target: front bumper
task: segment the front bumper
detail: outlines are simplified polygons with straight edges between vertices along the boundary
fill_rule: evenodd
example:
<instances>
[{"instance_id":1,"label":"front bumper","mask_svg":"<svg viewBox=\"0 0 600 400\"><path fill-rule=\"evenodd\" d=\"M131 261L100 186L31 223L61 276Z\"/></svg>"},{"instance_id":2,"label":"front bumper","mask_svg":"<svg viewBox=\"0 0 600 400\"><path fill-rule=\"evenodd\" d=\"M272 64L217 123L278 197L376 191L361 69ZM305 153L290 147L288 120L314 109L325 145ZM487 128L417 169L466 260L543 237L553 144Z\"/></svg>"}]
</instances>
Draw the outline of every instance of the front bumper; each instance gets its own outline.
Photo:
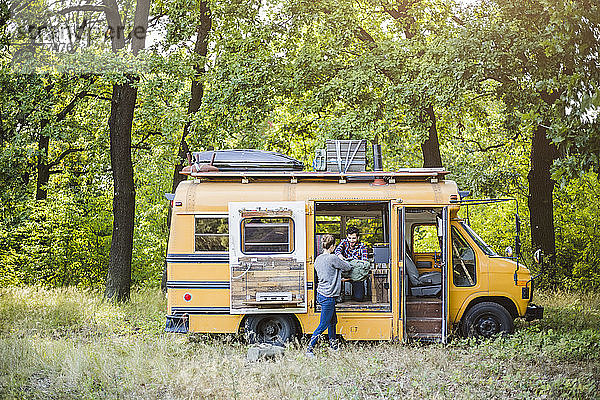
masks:
<instances>
[{"instance_id":1,"label":"front bumper","mask_svg":"<svg viewBox=\"0 0 600 400\"><path fill-rule=\"evenodd\" d=\"M526 321L531 321L544 318L543 317L544 306L539 306L532 304L530 304L527 308L524 317Z\"/></svg>"}]
</instances>

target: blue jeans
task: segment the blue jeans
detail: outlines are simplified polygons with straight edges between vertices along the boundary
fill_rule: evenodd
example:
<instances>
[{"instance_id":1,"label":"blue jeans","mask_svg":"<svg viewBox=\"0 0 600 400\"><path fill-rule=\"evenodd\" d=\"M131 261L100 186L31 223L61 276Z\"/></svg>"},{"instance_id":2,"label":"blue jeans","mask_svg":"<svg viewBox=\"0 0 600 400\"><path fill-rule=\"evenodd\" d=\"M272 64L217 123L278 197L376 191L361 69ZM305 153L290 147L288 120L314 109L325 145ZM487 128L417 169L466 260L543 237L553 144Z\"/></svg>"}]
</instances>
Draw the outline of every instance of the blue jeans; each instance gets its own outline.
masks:
<instances>
[{"instance_id":1,"label":"blue jeans","mask_svg":"<svg viewBox=\"0 0 600 400\"><path fill-rule=\"evenodd\" d=\"M365 292L364 287L364 282L362 281L352 281L352 296L353 300L359 301L363 301L364 299Z\"/></svg>"},{"instance_id":2,"label":"blue jeans","mask_svg":"<svg viewBox=\"0 0 600 400\"><path fill-rule=\"evenodd\" d=\"M335 307L335 297L326 297L317 292L317 301L321 306L320 323L312 335L308 346L308 350L311 351L314 347L318 339L319 335L327 329L329 340L331 341L336 339L336 329L337 319Z\"/></svg>"}]
</instances>

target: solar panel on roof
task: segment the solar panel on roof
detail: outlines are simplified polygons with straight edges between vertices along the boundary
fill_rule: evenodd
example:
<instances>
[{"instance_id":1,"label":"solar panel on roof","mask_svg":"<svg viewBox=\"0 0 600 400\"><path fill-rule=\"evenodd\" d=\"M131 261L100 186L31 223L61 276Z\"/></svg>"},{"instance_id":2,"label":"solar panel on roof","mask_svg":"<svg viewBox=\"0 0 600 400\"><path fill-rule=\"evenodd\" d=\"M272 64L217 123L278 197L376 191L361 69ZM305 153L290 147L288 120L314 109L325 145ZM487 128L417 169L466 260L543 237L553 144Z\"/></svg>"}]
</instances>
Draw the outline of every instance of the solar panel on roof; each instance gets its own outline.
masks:
<instances>
[{"instance_id":1,"label":"solar panel on roof","mask_svg":"<svg viewBox=\"0 0 600 400\"><path fill-rule=\"evenodd\" d=\"M210 163L214 154L213 165L217 167L220 171L300 171L304 170L304 163L291 157L280 153L267 151L247 149L218 150L192 153L193 161L199 164L206 164Z\"/></svg>"}]
</instances>

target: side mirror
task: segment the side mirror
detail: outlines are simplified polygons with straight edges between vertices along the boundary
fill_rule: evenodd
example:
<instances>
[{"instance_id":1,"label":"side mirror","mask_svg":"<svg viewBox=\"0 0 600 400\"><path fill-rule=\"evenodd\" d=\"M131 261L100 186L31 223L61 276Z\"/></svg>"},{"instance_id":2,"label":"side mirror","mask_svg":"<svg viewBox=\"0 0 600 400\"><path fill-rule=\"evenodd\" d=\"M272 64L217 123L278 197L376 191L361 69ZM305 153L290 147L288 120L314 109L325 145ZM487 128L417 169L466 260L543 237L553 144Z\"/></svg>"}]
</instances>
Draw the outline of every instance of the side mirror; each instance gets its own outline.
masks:
<instances>
[{"instance_id":1,"label":"side mirror","mask_svg":"<svg viewBox=\"0 0 600 400\"><path fill-rule=\"evenodd\" d=\"M511 258L513 255L513 251L512 247L508 246L505 251L506 257Z\"/></svg>"},{"instance_id":2,"label":"side mirror","mask_svg":"<svg viewBox=\"0 0 600 400\"><path fill-rule=\"evenodd\" d=\"M539 249L534 252L533 257L534 262L538 264L542 264L543 262L543 254L541 249Z\"/></svg>"}]
</instances>

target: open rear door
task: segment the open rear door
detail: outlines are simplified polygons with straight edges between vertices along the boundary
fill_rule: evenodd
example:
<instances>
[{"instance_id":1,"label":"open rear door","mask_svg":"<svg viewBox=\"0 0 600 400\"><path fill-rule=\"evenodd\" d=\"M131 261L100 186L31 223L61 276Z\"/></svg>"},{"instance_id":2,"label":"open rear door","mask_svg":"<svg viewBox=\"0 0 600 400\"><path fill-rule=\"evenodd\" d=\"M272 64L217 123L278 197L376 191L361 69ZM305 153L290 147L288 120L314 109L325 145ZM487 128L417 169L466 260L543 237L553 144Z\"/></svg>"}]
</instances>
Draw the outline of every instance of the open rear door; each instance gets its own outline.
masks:
<instances>
[{"instance_id":1,"label":"open rear door","mask_svg":"<svg viewBox=\"0 0 600 400\"><path fill-rule=\"evenodd\" d=\"M230 314L289 313L307 313L306 256L306 204L301 201L283 201L281 202L229 202L229 224L230 288Z\"/></svg>"}]
</instances>

